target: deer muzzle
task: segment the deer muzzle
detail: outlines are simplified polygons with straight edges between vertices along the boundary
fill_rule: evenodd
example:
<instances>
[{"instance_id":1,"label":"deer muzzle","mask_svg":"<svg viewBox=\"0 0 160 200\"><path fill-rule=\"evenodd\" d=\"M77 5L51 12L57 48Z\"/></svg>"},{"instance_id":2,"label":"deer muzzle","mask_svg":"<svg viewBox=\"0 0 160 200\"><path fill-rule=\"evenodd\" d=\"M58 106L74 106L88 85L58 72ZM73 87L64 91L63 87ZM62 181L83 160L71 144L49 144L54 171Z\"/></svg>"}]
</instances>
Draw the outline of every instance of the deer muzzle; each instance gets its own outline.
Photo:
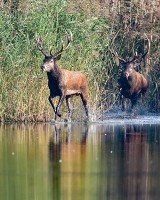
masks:
<instances>
[{"instance_id":1,"label":"deer muzzle","mask_svg":"<svg viewBox=\"0 0 160 200\"><path fill-rule=\"evenodd\" d=\"M45 66L43 64L41 67L42 71L45 71Z\"/></svg>"},{"instance_id":2,"label":"deer muzzle","mask_svg":"<svg viewBox=\"0 0 160 200\"><path fill-rule=\"evenodd\" d=\"M128 72L124 72L124 76L127 80L129 77L129 73Z\"/></svg>"}]
</instances>

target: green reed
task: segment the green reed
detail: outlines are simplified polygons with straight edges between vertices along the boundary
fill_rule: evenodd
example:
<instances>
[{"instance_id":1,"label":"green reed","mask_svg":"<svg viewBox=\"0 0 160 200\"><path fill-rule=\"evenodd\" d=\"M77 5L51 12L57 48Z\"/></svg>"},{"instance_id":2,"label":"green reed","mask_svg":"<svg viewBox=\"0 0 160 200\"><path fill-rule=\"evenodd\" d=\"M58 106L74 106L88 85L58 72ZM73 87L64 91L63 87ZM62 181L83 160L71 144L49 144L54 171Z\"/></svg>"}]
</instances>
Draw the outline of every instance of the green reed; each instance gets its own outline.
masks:
<instances>
[{"instance_id":1,"label":"green reed","mask_svg":"<svg viewBox=\"0 0 160 200\"><path fill-rule=\"evenodd\" d=\"M108 110L118 103L119 93L117 82L119 70L115 63L114 59L110 52L112 48L112 38L119 29L121 29L117 42L121 56L132 55L134 47L138 42L142 42L141 36L145 31L152 40L152 47L149 56L149 60L151 67L151 77L150 92L146 99L148 109L156 110L160 109L158 102L160 84L158 80L159 72L159 63L158 59L154 60L155 56L157 57L159 51L158 47L160 43L157 35L159 24L156 20L149 18L144 23L143 18L147 9L140 6L141 2L131 1L129 5L125 5L125 1L120 4L116 3L103 10L103 6L97 1L93 1L92 5L87 1L78 3L73 0L67 1L63 0L51 1L46 2L41 0L35 2L30 0L23 2L15 0L11 3L4 4L1 9L0 16L0 42L1 92L0 121L49 121L53 113L48 101L49 91L47 85L47 81L46 74L42 74L40 67L43 60L43 55L38 51L35 40L37 35L43 37L45 49L49 51L52 45L54 52L61 48L62 40L65 40L66 33L71 29L73 36L73 40L69 49L63 53L61 60L59 61L59 65L70 70L80 70L88 76L90 90L89 105L92 112L99 114L104 110ZM132 27L135 20L141 23L139 28ZM80 101L74 98L76 102L74 103L75 107L80 104ZM122 13L126 18L120 17ZM64 105L63 110L67 112Z\"/></svg>"}]
</instances>

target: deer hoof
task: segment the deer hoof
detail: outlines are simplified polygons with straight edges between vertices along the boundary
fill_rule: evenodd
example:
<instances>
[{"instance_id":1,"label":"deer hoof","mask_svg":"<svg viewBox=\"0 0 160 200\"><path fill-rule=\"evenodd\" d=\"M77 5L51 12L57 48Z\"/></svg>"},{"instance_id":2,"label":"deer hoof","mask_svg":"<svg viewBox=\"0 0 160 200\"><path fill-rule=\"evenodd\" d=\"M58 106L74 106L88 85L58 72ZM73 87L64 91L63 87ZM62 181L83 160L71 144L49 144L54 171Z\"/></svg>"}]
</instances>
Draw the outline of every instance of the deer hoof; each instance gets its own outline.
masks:
<instances>
[{"instance_id":1,"label":"deer hoof","mask_svg":"<svg viewBox=\"0 0 160 200\"><path fill-rule=\"evenodd\" d=\"M62 116L61 113L58 112L56 113L58 117L61 117Z\"/></svg>"},{"instance_id":2,"label":"deer hoof","mask_svg":"<svg viewBox=\"0 0 160 200\"><path fill-rule=\"evenodd\" d=\"M69 123L73 122L72 121L70 117L67 119L68 124Z\"/></svg>"},{"instance_id":3,"label":"deer hoof","mask_svg":"<svg viewBox=\"0 0 160 200\"><path fill-rule=\"evenodd\" d=\"M51 119L51 123L54 124L56 123L56 121L53 117L53 119Z\"/></svg>"}]
</instances>

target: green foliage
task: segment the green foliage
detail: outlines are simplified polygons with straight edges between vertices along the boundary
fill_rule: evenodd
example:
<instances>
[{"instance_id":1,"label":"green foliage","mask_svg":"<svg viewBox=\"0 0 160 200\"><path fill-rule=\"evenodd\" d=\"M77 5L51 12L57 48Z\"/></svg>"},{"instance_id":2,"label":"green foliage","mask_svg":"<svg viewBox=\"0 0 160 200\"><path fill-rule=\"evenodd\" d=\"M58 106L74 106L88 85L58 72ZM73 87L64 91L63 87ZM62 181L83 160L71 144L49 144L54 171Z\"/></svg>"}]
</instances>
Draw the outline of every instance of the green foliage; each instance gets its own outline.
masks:
<instances>
[{"instance_id":1,"label":"green foliage","mask_svg":"<svg viewBox=\"0 0 160 200\"><path fill-rule=\"evenodd\" d=\"M89 5L88 1L78 3L73 0L67 1L63 0L49 1L40 0L36 1L29 0L25 2L15 0L3 5L0 14L0 40L1 92L0 120L31 121L42 121L49 120L53 113L47 100L48 94L47 81L46 76L41 74L40 66L42 62L43 57L37 49L35 39L37 35L43 38L45 48L49 51L52 45L54 51L57 51L61 46L62 40L65 40L66 32L71 30L73 34L73 40L69 49L63 54L59 64L65 68L72 70L79 70L83 72L88 76L90 87L90 91L89 106L98 113L102 109L109 109L118 101L119 95L117 84L119 70L115 64L114 59L109 50L112 49L111 39L119 29L120 31L116 41L120 55L124 57L133 55L135 45L139 51L143 50L143 34L145 31L152 40L152 45L149 57L149 61L151 66L151 83L150 96L147 97L148 105L155 110L160 109L160 105L158 103L160 83L157 81L159 76L159 46L160 42L158 36L159 24L156 17L152 16L146 8L140 6L142 2L132 1L128 5L125 1L120 4L116 3L106 8L106 12L102 9L104 5L102 5L97 1L93 1L93 5Z\"/></svg>"}]
</instances>

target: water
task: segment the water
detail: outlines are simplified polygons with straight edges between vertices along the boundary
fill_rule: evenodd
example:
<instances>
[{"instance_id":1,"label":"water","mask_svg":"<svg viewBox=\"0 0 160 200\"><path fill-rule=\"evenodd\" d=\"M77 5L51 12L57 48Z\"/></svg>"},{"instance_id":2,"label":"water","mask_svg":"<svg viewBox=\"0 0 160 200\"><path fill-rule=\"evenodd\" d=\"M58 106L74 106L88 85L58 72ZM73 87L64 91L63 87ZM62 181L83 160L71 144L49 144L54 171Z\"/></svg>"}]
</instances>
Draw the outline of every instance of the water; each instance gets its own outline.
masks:
<instances>
[{"instance_id":1,"label":"water","mask_svg":"<svg viewBox=\"0 0 160 200\"><path fill-rule=\"evenodd\" d=\"M69 124L61 124L53 125L49 124L25 125L4 125L0 127L0 199L5 200L98 200L133 200L158 200L160 196L160 124L132 123L121 120L121 123L116 121L105 121L88 125L79 123Z\"/></svg>"}]
</instances>

